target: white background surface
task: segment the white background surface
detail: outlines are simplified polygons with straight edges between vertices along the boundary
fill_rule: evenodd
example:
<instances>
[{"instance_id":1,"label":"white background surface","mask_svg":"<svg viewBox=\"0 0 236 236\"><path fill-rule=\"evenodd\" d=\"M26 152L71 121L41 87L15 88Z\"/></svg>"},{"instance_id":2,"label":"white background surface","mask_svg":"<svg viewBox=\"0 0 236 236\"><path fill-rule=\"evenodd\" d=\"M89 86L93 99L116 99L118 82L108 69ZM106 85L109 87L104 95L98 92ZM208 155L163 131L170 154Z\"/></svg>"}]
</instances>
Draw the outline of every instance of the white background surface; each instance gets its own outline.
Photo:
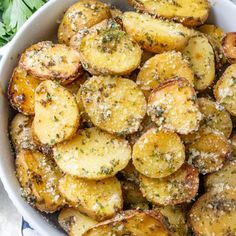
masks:
<instances>
[{"instance_id":1,"label":"white background surface","mask_svg":"<svg viewBox=\"0 0 236 236\"><path fill-rule=\"evenodd\" d=\"M21 217L11 202L8 198L6 193L0 180L0 236L20 236L21 234ZM231 0L231 1L236 3L236 0Z\"/></svg>"}]
</instances>

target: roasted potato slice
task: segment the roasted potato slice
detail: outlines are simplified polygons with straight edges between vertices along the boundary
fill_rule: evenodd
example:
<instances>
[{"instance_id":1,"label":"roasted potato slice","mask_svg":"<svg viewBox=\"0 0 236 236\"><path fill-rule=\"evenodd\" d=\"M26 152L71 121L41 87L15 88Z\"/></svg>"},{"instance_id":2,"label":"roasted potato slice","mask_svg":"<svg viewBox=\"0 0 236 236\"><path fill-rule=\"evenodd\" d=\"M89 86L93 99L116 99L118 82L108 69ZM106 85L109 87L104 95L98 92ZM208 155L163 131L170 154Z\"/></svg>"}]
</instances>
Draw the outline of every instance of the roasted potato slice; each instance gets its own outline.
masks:
<instances>
[{"instance_id":1,"label":"roasted potato slice","mask_svg":"<svg viewBox=\"0 0 236 236\"><path fill-rule=\"evenodd\" d=\"M121 210L123 206L122 193L120 182L114 177L98 181L92 180L87 180L75 177L69 175L65 175L59 182L59 189L63 196L70 202L74 205L83 213L99 221L112 217L117 211Z\"/></svg>"},{"instance_id":2,"label":"roasted potato slice","mask_svg":"<svg viewBox=\"0 0 236 236\"><path fill-rule=\"evenodd\" d=\"M141 61L142 51L137 43L125 32L120 29L117 24L113 24L108 27L97 30L92 30L80 40L78 47L80 53L80 57L83 64L84 69L88 71L94 75L128 75L133 71L139 66Z\"/></svg>"},{"instance_id":3,"label":"roasted potato slice","mask_svg":"<svg viewBox=\"0 0 236 236\"><path fill-rule=\"evenodd\" d=\"M126 211L118 215L113 219L103 222L88 230L83 236L93 236L110 235L123 236L127 235L144 236L152 236L156 235L161 236L167 236L171 235L167 223L162 215L158 213L151 211L145 211L129 210L131 211Z\"/></svg>"},{"instance_id":4,"label":"roasted potato slice","mask_svg":"<svg viewBox=\"0 0 236 236\"><path fill-rule=\"evenodd\" d=\"M193 72L190 68L187 61L183 59L183 58L180 52L170 51L172 52L161 53L163 54L158 54L148 60L143 66L138 74L136 82L142 90L147 91L153 90L154 88L158 86L165 81L169 79L178 78L182 78L180 77L187 79L190 83L190 84L194 85L194 76Z\"/></svg>"},{"instance_id":5,"label":"roasted potato slice","mask_svg":"<svg viewBox=\"0 0 236 236\"><path fill-rule=\"evenodd\" d=\"M16 67L11 78L8 89L8 96L11 106L20 112L26 115L34 115L34 105L35 101L34 97L34 93L37 87L40 83L41 81L36 78L36 77L28 75L28 73L23 69L19 67Z\"/></svg>"},{"instance_id":6,"label":"roasted potato slice","mask_svg":"<svg viewBox=\"0 0 236 236\"><path fill-rule=\"evenodd\" d=\"M57 83L49 80L43 82L37 87L35 95L35 115L33 123L33 134L37 140L38 140L43 144L53 145L57 143L61 142L70 138L75 134L79 125L79 112L76 100L74 96L65 88L61 86Z\"/></svg>"},{"instance_id":7,"label":"roasted potato slice","mask_svg":"<svg viewBox=\"0 0 236 236\"><path fill-rule=\"evenodd\" d=\"M11 122L10 128L10 132L11 138L15 151L18 152L22 149L26 149L35 150L37 149L37 146L33 139L31 131L32 121L33 121L33 117L22 115L24 114L18 113L13 119Z\"/></svg>"},{"instance_id":8,"label":"roasted potato slice","mask_svg":"<svg viewBox=\"0 0 236 236\"><path fill-rule=\"evenodd\" d=\"M232 162L227 163L222 169L214 173L210 174L205 177L205 187L206 191L217 192L219 192L227 190L235 190L236 192L236 162L234 161L230 161Z\"/></svg>"},{"instance_id":9,"label":"roasted potato slice","mask_svg":"<svg viewBox=\"0 0 236 236\"><path fill-rule=\"evenodd\" d=\"M90 179L94 179L98 180L113 176L119 171L125 168L131 158L131 149L127 141L123 139L119 138L100 130L97 128L90 128L88 129L79 130L76 136L72 139L63 143L57 145L53 147L54 158L60 168L66 173L77 176L83 178Z\"/></svg>"},{"instance_id":10,"label":"roasted potato slice","mask_svg":"<svg viewBox=\"0 0 236 236\"><path fill-rule=\"evenodd\" d=\"M189 201L197 194L199 183L198 171L190 165L184 164L181 168L171 175L167 177L158 179L154 179L143 176L145 175L140 175L140 187L141 191L148 201L158 205L174 205Z\"/></svg>"},{"instance_id":11,"label":"roasted potato slice","mask_svg":"<svg viewBox=\"0 0 236 236\"><path fill-rule=\"evenodd\" d=\"M211 127L209 128L215 129L221 132L225 135L226 138L229 138L231 134L232 130L233 127L232 122L230 115L224 108L224 107L217 103L207 98L198 98L198 102L200 111L203 115L203 122L202 126Z\"/></svg>"},{"instance_id":12,"label":"roasted potato slice","mask_svg":"<svg viewBox=\"0 0 236 236\"><path fill-rule=\"evenodd\" d=\"M215 52L218 60L218 61L215 62L219 64L218 67L220 67L226 63L226 59L223 52L222 41L222 40L225 36L225 32L220 28L214 25L206 24L204 24L198 28L198 30L206 35L213 46Z\"/></svg>"},{"instance_id":13,"label":"roasted potato slice","mask_svg":"<svg viewBox=\"0 0 236 236\"><path fill-rule=\"evenodd\" d=\"M231 147L228 141L223 134L218 131L209 129L202 129L194 135L192 141L187 148L188 155L189 159L188 162L194 165L198 169L200 173L204 174L211 173L217 171L222 168L225 162L231 153Z\"/></svg>"},{"instance_id":14,"label":"roasted potato slice","mask_svg":"<svg viewBox=\"0 0 236 236\"><path fill-rule=\"evenodd\" d=\"M199 126L202 116L199 110L198 105L196 101L196 94L193 88L187 80L181 78L177 79L169 80L163 83L152 92L149 98L148 104L148 108L147 113L151 118L159 127L175 132L182 134L187 134L197 130Z\"/></svg>"},{"instance_id":15,"label":"roasted potato slice","mask_svg":"<svg viewBox=\"0 0 236 236\"><path fill-rule=\"evenodd\" d=\"M54 44L49 41L44 41L33 45L26 50L21 56L19 64L28 74L36 77L41 80L57 80L60 84L65 85L71 82L80 76L82 69L79 53L76 50L61 44Z\"/></svg>"},{"instance_id":16,"label":"roasted potato slice","mask_svg":"<svg viewBox=\"0 0 236 236\"><path fill-rule=\"evenodd\" d=\"M66 207L62 209L58 217L58 221L60 225L69 235L70 236L80 236L84 233L89 229L96 225L98 222L87 216L79 212L81 211L77 210L79 209Z\"/></svg>"},{"instance_id":17,"label":"roasted potato slice","mask_svg":"<svg viewBox=\"0 0 236 236\"><path fill-rule=\"evenodd\" d=\"M133 149L132 157L133 163L135 167L139 172L148 177L153 178L162 178L170 175L176 171L181 167L185 160L185 148L180 138L177 134L170 132L163 131L159 131L155 128L152 128L139 138L138 141L134 144Z\"/></svg>"},{"instance_id":18,"label":"roasted potato slice","mask_svg":"<svg viewBox=\"0 0 236 236\"><path fill-rule=\"evenodd\" d=\"M147 0L129 0L129 3L133 6L138 10L159 17L176 21L181 23L186 26L192 27L197 26L203 24L207 20L209 12L210 6L208 0L179 0L169 1L163 0L159 1Z\"/></svg>"},{"instance_id":19,"label":"roasted potato slice","mask_svg":"<svg viewBox=\"0 0 236 236\"><path fill-rule=\"evenodd\" d=\"M233 64L227 68L221 78L217 82L214 88L214 95L217 101L218 102L225 107L228 112L233 116L236 116L236 69L236 64Z\"/></svg>"},{"instance_id":20,"label":"roasted potato slice","mask_svg":"<svg viewBox=\"0 0 236 236\"><path fill-rule=\"evenodd\" d=\"M189 40L188 44L183 51L183 55L189 60L190 66L192 69L194 73L195 77L194 85L195 89L200 90L204 90L211 86L214 81L215 77L215 58L213 49L206 36L201 35L197 35L193 37Z\"/></svg>"},{"instance_id":21,"label":"roasted potato slice","mask_svg":"<svg viewBox=\"0 0 236 236\"><path fill-rule=\"evenodd\" d=\"M53 161L39 152L35 151L27 150L20 150L16 157L16 162L15 160L16 168L16 174L22 188L22 197L26 198L27 202L35 207L39 210L43 212L51 213L56 211L62 207L65 203L65 199L61 195L58 189L58 182L62 175L59 169Z\"/></svg>"},{"instance_id":22,"label":"roasted potato slice","mask_svg":"<svg viewBox=\"0 0 236 236\"><path fill-rule=\"evenodd\" d=\"M175 205L177 206L154 206L154 211L156 211L160 212L163 216L167 218L170 224L170 228L173 236L187 236L188 234L188 228L187 224L186 213L183 211L185 210L183 206L179 205Z\"/></svg>"},{"instance_id":23,"label":"roasted potato slice","mask_svg":"<svg viewBox=\"0 0 236 236\"><path fill-rule=\"evenodd\" d=\"M139 44L142 48L148 51L155 53L161 53L166 51L177 50L177 51L181 50L185 47L192 32L191 30L187 28L180 24L172 22L168 22L160 19L155 19L150 16L139 13L133 12L125 12L122 17L123 26L127 33L133 37Z\"/></svg>"},{"instance_id":24,"label":"roasted potato slice","mask_svg":"<svg viewBox=\"0 0 236 236\"><path fill-rule=\"evenodd\" d=\"M84 107L86 112L89 116L94 125L110 133L115 133L120 135L124 135L129 134L136 132L139 128L142 121L146 113L146 101L144 96L142 92L138 87L135 82L130 80L119 77L111 77L95 76L88 80L82 87L81 96Z\"/></svg>"},{"instance_id":25,"label":"roasted potato slice","mask_svg":"<svg viewBox=\"0 0 236 236\"><path fill-rule=\"evenodd\" d=\"M196 235L214 235L221 236L232 235L232 236L236 234L236 192L232 191L228 192L224 192L215 194L213 193L207 193L200 197L197 201L193 206L189 214L189 221L193 230Z\"/></svg>"},{"instance_id":26,"label":"roasted potato slice","mask_svg":"<svg viewBox=\"0 0 236 236\"><path fill-rule=\"evenodd\" d=\"M227 33L225 37L224 37L222 41L223 51L225 56L229 62L230 63L232 64L236 63L236 48L235 44L236 36L236 32L229 32L231 33Z\"/></svg>"},{"instance_id":27,"label":"roasted potato slice","mask_svg":"<svg viewBox=\"0 0 236 236\"><path fill-rule=\"evenodd\" d=\"M133 182L124 180L126 181L121 181L122 190L123 194L124 201L124 205L126 209L135 209L148 210L149 208L149 206L148 202L143 196L139 188L139 185Z\"/></svg>"},{"instance_id":28,"label":"roasted potato slice","mask_svg":"<svg viewBox=\"0 0 236 236\"><path fill-rule=\"evenodd\" d=\"M71 6L66 12L60 24L58 31L58 39L59 43L65 44L69 45L70 39L80 30L87 29L102 21L111 17L111 15L110 10L108 5L100 1L92 0L80 0L80 1Z\"/></svg>"}]
</instances>

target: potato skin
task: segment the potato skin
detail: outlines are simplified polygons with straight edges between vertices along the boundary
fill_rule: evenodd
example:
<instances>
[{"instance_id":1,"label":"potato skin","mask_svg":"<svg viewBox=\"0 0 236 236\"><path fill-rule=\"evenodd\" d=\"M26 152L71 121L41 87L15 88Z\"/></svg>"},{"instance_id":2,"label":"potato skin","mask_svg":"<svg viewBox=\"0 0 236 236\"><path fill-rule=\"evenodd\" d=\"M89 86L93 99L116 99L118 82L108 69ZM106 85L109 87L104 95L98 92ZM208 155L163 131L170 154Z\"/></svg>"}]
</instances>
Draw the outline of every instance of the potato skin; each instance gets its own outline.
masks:
<instances>
[{"instance_id":1,"label":"potato skin","mask_svg":"<svg viewBox=\"0 0 236 236\"><path fill-rule=\"evenodd\" d=\"M181 23L186 26L190 27L194 27L202 24L207 20L210 8L210 3L206 0L203 1L199 0L181 0L170 3L169 3L165 1L160 1L156 3L152 1L133 0L129 0L129 3L136 9L142 12L151 14L152 15L156 17L170 19ZM198 15L195 13L199 11Z\"/></svg>"},{"instance_id":2,"label":"potato skin","mask_svg":"<svg viewBox=\"0 0 236 236\"><path fill-rule=\"evenodd\" d=\"M183 26L183 25L172 22L167 22L159 19L155 19L150 16L139 13L133 12L125 12L122 17L124 28L128 34L132 36L139 45L144 49L150 52L156 53L160 53L173 50L180 51L185 47L192 32L191 30ZM156 30L160 28L162 29L162 31Z\"/></svg>"},{"instance_id":3,"label":"potato skin","mask_svg":"<svg viewBox=\"0 0 236 236\"><path fill-rule=\"evenodd\" d=\"M167 223L163 216L160 213L152 211L145 211L131 210L122 212L112 219L101 223L90 229L83 236L96 236L107 235L114 231L117 236L125 235L130 233L136 235L140 235L151 236L155 235L166 236L170 236L171 232Z\"/></svg>"},{"instance_id":4,"label":"potato skin","mask_svg":"<svg viewBox=\"0 0 236 236\"><path fill-rule=\"evenodd\" d=\"M49 41L43 41L33 45L25 50L25 51L21 56L19 63L19 66L23 68L30 75L34 76L40 80L57 80L60 84L65 85L70 83L74 80L80 76L82 69L79 54L76 50L69 47L65 45L59 44L54 44Z\"/></svg>"},{"instance_id":5,"label":"potato skin","mask_svg":"<svg viewBox=\"0 0 236 236\"><path fill-rule=\"evenodd\" d=\"M34 76L29 75L25 70L19 67L16 67L12 75L8 88L8 98L12 107L22 113L26 115L34 115L34 104L35 100L34 97L34 93L38 85L39 85L41 81L39 79Z\"/></svg>"},{"instance_id":6,"label":"potato skin","mask_svg":"<svg viewBox=\"0 0 236 236\"><path fill-rule=\"evenodd\" d=\"M22 189L22 195L26 198L27 202L35 207L42 212L51 213L56 211L63 207L65 203L65 200L60 193L58 189L58 182L62 175L59 169L52 160L40 153L40 152L28 150L21 150L16 157L16 171L17 177L21 185Z\"/></svg>"},{"instance_id":7,"label":"potato skin","mask_svg":"<svg viewBox=\"0 0 236 236\"><path fill-rule=\"evenodd\" d=\"M102 21L111 17L110 9L109 8L106 4L96 0L80 0L80 1L71 6L66 12L60 24L58 31L58 39L59 43L69 45L70 39L80 30L87 29Z\"/></svg>"}]
</instances>

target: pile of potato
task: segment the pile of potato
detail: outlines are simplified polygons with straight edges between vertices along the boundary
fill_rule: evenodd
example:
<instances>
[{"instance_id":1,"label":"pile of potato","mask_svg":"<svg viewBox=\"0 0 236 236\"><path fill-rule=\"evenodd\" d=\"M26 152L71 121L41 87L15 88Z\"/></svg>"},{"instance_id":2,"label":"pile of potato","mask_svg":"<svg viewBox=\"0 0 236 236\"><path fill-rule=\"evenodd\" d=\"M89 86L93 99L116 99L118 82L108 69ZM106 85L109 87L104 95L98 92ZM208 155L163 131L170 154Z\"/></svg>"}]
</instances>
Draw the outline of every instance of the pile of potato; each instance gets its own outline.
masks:
<instances>
[{"instance_id":1,"label":"pile of potato","mask_svg":"<svg viewBox=\"0 0 236 236\"><path fill-rule=\"evenodd\" d=\"M8 93L10 104L19 112L11 122L10 133L16 156L16 174L22 188L22 194L28 202L42 212L51 213L61 210L58 220L63 229L70 235L99 236L119 236L190 235L236 235L236 135L232 132L236 115L236 33L225 33L217 26L204 24L208 17L210 6L207 0L128 0L137 11L123 12L98 0L82 0L69 8L61 20L58 32L58 43L47 41L40 42L29 47L23 53L9 83Z\"/></svg>"}]
</instances>

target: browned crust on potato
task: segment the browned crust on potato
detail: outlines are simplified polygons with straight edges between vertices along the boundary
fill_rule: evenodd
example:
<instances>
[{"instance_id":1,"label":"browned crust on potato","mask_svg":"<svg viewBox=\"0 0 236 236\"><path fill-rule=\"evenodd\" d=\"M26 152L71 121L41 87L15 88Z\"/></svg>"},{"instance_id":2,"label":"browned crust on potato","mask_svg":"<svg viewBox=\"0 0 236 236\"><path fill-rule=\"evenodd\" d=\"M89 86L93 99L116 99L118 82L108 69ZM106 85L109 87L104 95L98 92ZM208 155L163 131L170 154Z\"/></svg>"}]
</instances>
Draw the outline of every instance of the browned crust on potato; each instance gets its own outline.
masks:
<instances>
[{"instance_id":1,"label":"browned crust on potato","mask_svg":"<svg viewBox=\"0 0 236 236\"><path fill-rule=\"evenodd\" d=\"M226 33L225 37L222 40L222 45L224 54L230 64L232 64L236 63L236 32L229 32L231 33Z\"/></svg>"},{"instance_id":2,"label":"browned crust on potato","mask_svg":"<svg viewBox=\"0 0 236 236\"><path fill-rule=\"evenodd\" d=\"M157 18L161 18L170 20L170 19L176 22L178 22L184 25L185 26L190 27L194 27L202 25L207 19L209 15L210 5L209 3L208 6L208 13L203 19L191 17L176 17L178 16L170 17L166 17L162 15L158 15L154 13L150 12L146 10L144 5L138 0L128 0L129 4L131 5L137 10L143 13L147 13Z\"/></svg>"},{"instance_id":3,"label":"browned crust on potato","mask_svg":"<svg viewBox=\"0 0 236 236\"><path fill-rule=\"evenodd\" d=\"M12 107L18 111L26 115L34 115L34 91L40 83L40 81L33 77L28 75L27 72L22 69L18 67L16 67L13 72L12 76L8 85L8 90L7 95L9 100Z\"/></svg>"},{"instance_id":4,"label":"browned crust on potato","mask_svg":"<svg viewBox=\"0 0 236 236\"><path fill-rule=\"evenodd\" d=\"M25 69L29 74L34 76L38 78L40 80L54 80L59 81L60 84L65 85L70 83L76 79L81 75L82 69L82 65L79 59L79 55L77 51L76 50L65 45L59 44L54 44L50 41L43 41L33 45L25 50L21 56L19 63L19 66ZM47 74L43 74L39 71L34 69L26 64L25 59L27 58L27 54L34 51L35 53L40 52L43 48L48 47L57 47L55 46L63 48L67 48L72 51L76 54L78 54L78 60L77 67L73 72L69 73L65 72L65 73L58 72L58 73L49 70ZM48 66L43 65L46 67Z\"/></svg>"},{"instance_id":5,"label":"browned crust on potato","mask_svg":"<svg viewBox=\"0 0 236 236\"><path fill-rule=\"evenodd\" d=\"M131 219L137 215L146 215L150 216L160 222L161 224L168 234L169 235L171 235L169 224L165 218L162 214L156 211L148 210L143 211L139 210L128 210L126 211L120 212L117 216L112 219L108 220L105 221L98 224L94 227L88 230L84 235L85 236L86 236L95 229L101 226L110 224L113 225L117 222L122 222L124 223Z\"/></svg>"},{"instance_id":6,"label":"browned crust on potato","mask_svg":"<svg viewBox=\"0 0 236 236\"><path fill-rule=\"evenodd\" d=\"M193 93L195 93L195 91L193 87L189 82L187 79L183 78L176 78L174 79L170 79L166 81L165 81L155 88L153 89L152 93L155 93L165 88L175 84L177 83L180 86L178 87L183 87L187 86L192 88ZM149 102L151 99L151 95L149 98Z\"/></svg>"}]
</instances>

